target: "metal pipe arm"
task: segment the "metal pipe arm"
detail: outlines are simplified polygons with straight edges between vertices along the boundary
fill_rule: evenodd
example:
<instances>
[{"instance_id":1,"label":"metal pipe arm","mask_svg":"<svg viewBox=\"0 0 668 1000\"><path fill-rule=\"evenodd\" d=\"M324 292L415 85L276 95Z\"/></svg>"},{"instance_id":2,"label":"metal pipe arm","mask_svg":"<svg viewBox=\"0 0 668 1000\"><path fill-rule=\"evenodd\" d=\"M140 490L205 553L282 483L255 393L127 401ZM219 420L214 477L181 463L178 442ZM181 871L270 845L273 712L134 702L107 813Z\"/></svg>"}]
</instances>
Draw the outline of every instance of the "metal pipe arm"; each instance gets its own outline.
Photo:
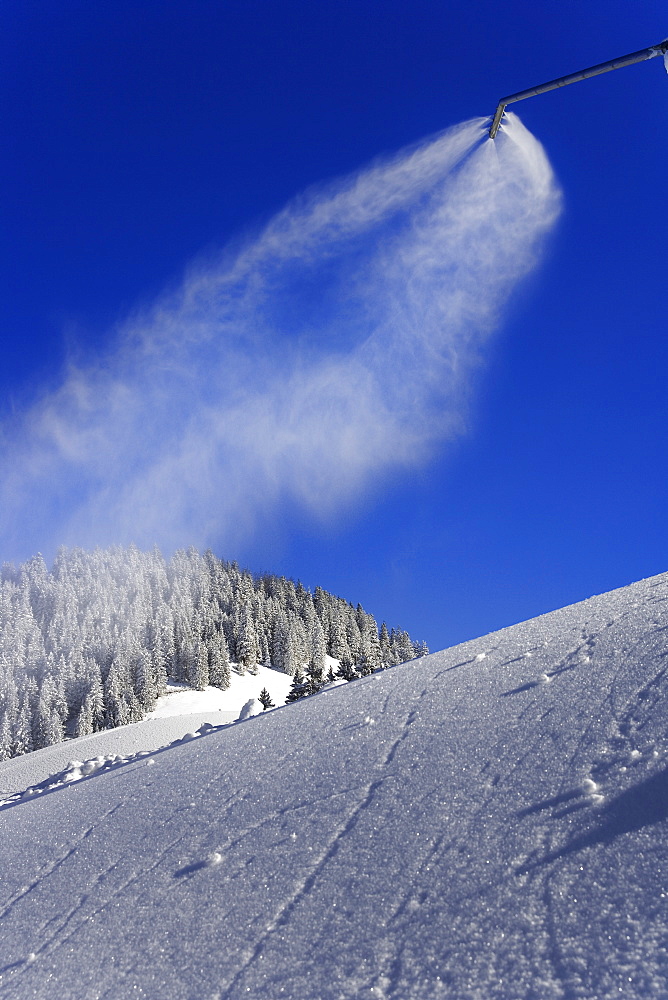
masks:
<instances>
[{"instance_id":1,"label":"metal pipe arm","mask_svg":"<svg viewBox=\"0 0 668 1000\"><path fill-rule=\"evenodd\" d=\"M492 139L496 136L505 108L509 104L595 76L665 54L668 50L668 38L657 45L602 63L586 69L548 82L503 98L499 102L491 125L489 134Z\"/></svg>"}]
</instances>

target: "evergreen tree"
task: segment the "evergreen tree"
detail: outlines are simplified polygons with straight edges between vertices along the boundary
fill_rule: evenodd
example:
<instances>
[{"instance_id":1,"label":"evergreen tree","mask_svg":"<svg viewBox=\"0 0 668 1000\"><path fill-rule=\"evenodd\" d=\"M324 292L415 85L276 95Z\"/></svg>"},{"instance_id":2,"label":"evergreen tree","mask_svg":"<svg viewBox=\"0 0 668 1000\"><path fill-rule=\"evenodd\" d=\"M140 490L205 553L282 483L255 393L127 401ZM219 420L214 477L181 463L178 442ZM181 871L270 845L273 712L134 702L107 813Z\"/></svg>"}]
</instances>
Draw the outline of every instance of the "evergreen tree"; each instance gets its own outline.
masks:
<instances>
[{"instance_id":1,"label":"evergreen tree","mask_svg":"<svg viewBox=\"0 0 668 1000\"><path fill-rule=\"evenodd\" d=\"M104 720L105 728L110 729L130 723L130 713L126 698L129 691L129 685L127 681L127 672L119 658L114 658L104 684Z\"/></svg>"},{"instance_id":2,"label":"evergreen tree","mask_svg":"<svg viewBox=\"0 0 668 1000\"><path fill-rule=\"evenodd\" d=\"M323 671L322 667L318 667L311 665L307 668L306 675L306 694L310 695L318 692L324 684Z\"/></svg>"},{"instance_id":3,"label":"evergreen tree","mask_svg":"<svg viewBox=\"0 0 668 1000\"><path fill-rule=\"evenodd\" d=\"M287 696L286 703L291 703L304 697L307 695L307 685L305 681L304 676L298 667L293 675L293 679L290 691Z\"/></svg>"},{"instance_id":4,"label":"evergreen tree","mask_svg":"<svg viewBox=\"0 0 668 1000\"><path fill-rule=\"evenodd\" d=\"M265 686L260 693L259 697L259 701L261 702L264 711L270 708L275 707L270 695Z\"/></svg>"},{"instance_id":5,"label":"evergreen tree","mask_svg":"<svg viewBox=\"0 0 668 1000\"><path fill-rule=\"evenodd\" d=\"M352 659L347 652L341 659L338 668L336 672L336 676L350 682L358 677L358 675L353 664Z\"/></svg>"},{"instance_id":6,"label":"evergreen tree","mask_svg":"<svg viewBox=\"0 0 668 1000\"><path fill-rule=\"evenodd\" d=\"M62 738L67 724L77 736L140 719L165 689L168 679L186 681L200 689L209 682L224 690L230 683L229 658L233 649L240 671L257 669L257 663L275 666L296 677L294 694L300 698L319 689L324 680L327 651L340 661L338 675L349 678L428 652L425 643L412 643L407 633L382 626L379 634L374 619L362 609L317 587L313 595L300 583L267 574L256 578L233 563L222 562L209 551L203 557L194 549L176 551L167 563L157 550L145 553L132 546L89 552L61 547L50 571L39 555L20 566L4 565L0 570L0 757L22 753ZM330 667L326 679L335 677Z\"/></svg>"},{"instance_id":7,"label":"evergreen tree","mask_svg":"<svg viewBox=\"0 0 668 1000\"><path fill-rule=\"evenodd\" d=\"M358 676L368 676L374 672L375 668L368 653L362 653L361 655L355 664L355 670Z\"/></svg>"},{"instance_id":8,"label":"evergreen tree","mask_svg":"<svg viewBox=\"0 0 668 1000\"><path fill-rule=\"evenodd\" d=\"M51 677L47 675L42 684L32 720L33 749L38 749L46 747L62 741L64 734L64 727L56 703L56 686Z\"/></svg>"},{"instance_id":9,"label":"evergreen tree","mask_svg":"<svg viewBox=\"0 0 668 1000\"><path fill-rule=\"evenodd\" d=\"M0 718L0 762L10 759L12 755L12 721L9 710L6 707L2 712Z\"/></svg>"},{"instance_id":10,"label":"evergreen tree","mask_svg":"<svg viewBox=\"0 0 668 1000\"><path fill-rule=\"evenodd\" d=\"M257 664L258 653L255 629L250 607L246 605L240 612L237 625L236 646L236 659L241 669L240 673Z\"/></svg>"},{"instance_id":11,"label":"evergreen tree","mask_svg":"<svg viewBox=\"0 0 668 1000\"><path fill-rule=\"evenodd\" d=\"M24 695L17 717L13 735L12 750L12 756L18 756L33 750L32 722L32 713L30 709L29 699Z\"/></svg>"},{"instance_id":12,"label":"evergreen tree","mask_svg":"<svg viewBox=\"0 0 668 1000\"><path fill-rule=\"evenodd\" d=\"M228 654L224 636L219 636L209 654L209 683L213 686L223 690L229 689L231 678Z\"/></svg>"},{"instance_id":13,"label":"evergreen tree","mask_svg":"<svg viewBox=\"0 0 668 1000\"><path fill-rule=\"evenodd\" d=\"M398 663L406 662L414 658L414 654L413 645L408 634L401 629L397 628L392 630L391 637L391 644Z\"/></svg>"},{"instance_id":14,"label":"evergreen tree","mask_svg":"<svg viewBox=\"0 0 668 1000\"><path fill-rule=\"evenodd\" d=\"M90 735L94 732L93 725L93 715L90 696L86 696L83 701L75 721L74 730L74 737Z\"/></svg>"},{"instance_id":15,"label":"evergreen tree","mask_svg":"<svg viewBox=\"0 0 668 1000\"><path fill-rule=\"evenodd\" d=\"M326 643L324 630L319 620L315 616L311 622L310 643L310 651L309 664L316 669L324 670L326 659Z\"/></svg>"},{"instance_id":16,"label":"evergreen tree","mask_svg":"<svg viewBox=\"0 0 668 1000\"><path fill-rule=\"evenodd\" d=\"M208 655L206 647L202 641L196 641L189 644L189 650L187 672L187 680L189 684L194 690L204 691L209 682L209 670Z\"/></svg>"},{"instance_id":17,"label":"evergreen tree","mask_svg":"<svg viewBox=\"0 0 668 1000\"><path fill-rule=\"evenodd\" d=\"M155 682L153 661L147 650L140 649L134 659L134 689L140 705L145 711L153 711L157 697L157 687Z\"/></svg>"},{"instance_id":18,"label":"evergreen tree","mask_svg":"<svg viewBox=\"0 0 668 1000\"><path fill-rule=\"evenodd\" d=\"M379 639L380 643L381 660L384 666L394 666L398 662L392 649L391 638L386 623L382 622Z\"/></svg>"},{"instance_id":19,"label":"evergreen tree","mask_svg":"<svg viewBox=\"0 0 668 1000\"><path fill-rule=\"evenodd\" d=\"M337 609L330 620L329 629L329 635L328 652L330 656L341 661L344 656L350 656L350 650L348 645L344 621L341 612Z\"/></svg>"}]
</instances>

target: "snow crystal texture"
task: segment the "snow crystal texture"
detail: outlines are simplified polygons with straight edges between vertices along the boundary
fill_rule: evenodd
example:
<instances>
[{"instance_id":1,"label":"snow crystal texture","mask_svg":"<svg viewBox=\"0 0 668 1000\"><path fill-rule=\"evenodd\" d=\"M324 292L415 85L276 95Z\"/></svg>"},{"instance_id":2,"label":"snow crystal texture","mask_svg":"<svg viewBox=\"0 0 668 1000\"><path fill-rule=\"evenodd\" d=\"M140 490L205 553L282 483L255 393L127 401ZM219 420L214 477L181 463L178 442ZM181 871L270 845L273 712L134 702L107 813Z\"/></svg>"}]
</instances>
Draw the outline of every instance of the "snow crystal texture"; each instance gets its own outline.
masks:
<instances>
[{"instance_id":1,"label":"snow crystal texture","mask_svg":"<svg viewBox=\"0 0 668 1000\"><path fill-rule=\"evenodd\" d=\"M15 797L0 810L3 862L0 886L0 998L206 1000L352 1000L363 996L399 1000L537 1000L668 997L668 931L666 853L668 842L668 712L664 690L668 651L668 575L663 575L355 682L143 756L104 762L32 795Z\"/></svg>"}]
</instances>

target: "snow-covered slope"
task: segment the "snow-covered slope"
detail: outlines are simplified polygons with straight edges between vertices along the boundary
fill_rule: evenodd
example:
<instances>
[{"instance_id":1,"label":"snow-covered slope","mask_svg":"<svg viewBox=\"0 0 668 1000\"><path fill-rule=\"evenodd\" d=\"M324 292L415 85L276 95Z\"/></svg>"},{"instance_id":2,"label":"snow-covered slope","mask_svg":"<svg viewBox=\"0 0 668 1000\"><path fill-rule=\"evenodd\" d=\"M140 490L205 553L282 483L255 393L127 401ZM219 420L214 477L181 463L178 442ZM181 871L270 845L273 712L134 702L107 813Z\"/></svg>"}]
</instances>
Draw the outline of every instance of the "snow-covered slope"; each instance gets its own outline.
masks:
<instances>
[{"instance_id":1,"label":"snow-covered slope","mask_svg":"<svg viewBox=\"0 0 668 1000\"><path fill-rule=\"evenodd\" d=\"M263 688L268 691L275 705L284 705L293 679L282 671L263 666L256 665L253 673L246 671L241 675L233 668L231 672L230 685L228 689L222 690L209 686L203 691L195 691L174 682L168 682L168 693L159 698L156 707L146 718L155 719L196 714L214 713L209 721L218 722L215 716L216 712L227 713L232 719L236 719L245 703L250 699L258 699ZM339 666L330 656L328 660Z\"/></svg>"},{"instance_id":2,"label":"snow-covered slope","mask_svg":"<svg viewBox=\"0 0 668 1000\"><path fill-rule=\"evenodd\" d=\"M668 769L668 710L664 691L668 657L668 581L666 574L305 700L7 806L0 813L3 860L0 887L0 998L86 998L351 1000L358 997L547 1000L551 998L658 998L668 996Z\"/></svg>"},{"instance_id":3,"label":"snow-covered slope","mask_svg":"<svg viewBox=\"0 0 668 1000\"><path fill-rule=\"evenodd\" d=\"M236 669L232 669L230 687L224 691L210 686L202 691L194 691L181 684L169 681L167 694L159 698L156 707L143 721L61 742L21 757L0 762L0 799L43 782L51 775L64 769L71 759L87 760L95 757L115 755L128 756L145 750L153 751L200 729L202 725L219 726L235 722L248 699L257 699L263 688L267 689L276 705L283 705L293 680L283 672L257 665L254 673L239 674ZM338 667L338 662L327 656L328 661Z\"/></svg>"}]
</instances>

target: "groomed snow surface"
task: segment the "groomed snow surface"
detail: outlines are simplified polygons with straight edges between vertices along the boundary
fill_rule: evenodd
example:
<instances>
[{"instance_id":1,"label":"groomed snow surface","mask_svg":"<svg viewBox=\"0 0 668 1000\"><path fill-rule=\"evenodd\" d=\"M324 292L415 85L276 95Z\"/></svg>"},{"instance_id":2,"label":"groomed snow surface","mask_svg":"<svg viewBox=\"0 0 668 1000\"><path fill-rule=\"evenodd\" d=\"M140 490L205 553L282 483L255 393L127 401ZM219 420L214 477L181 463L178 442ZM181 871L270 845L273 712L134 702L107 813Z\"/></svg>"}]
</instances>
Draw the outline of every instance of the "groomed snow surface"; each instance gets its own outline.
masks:
<instances>
[{"instance_id":1,"label":"groomed snow surface","mask_svg":"<svg viewBox=\"0 0 668 1000\"><path fill-rule=\"evenodd\" d=\"M663 575L223 728L206 729L194 738L146 754L87 766L81 755L70 780L63 775L35 795L14 795L0 812L3 861L0 871L0 998L150 998L154 1000L352 1000L361 997L396 999L661 998L668 996L668 738L665 675L668 664L668 575ZM70 758L78 755L78 741L68 744Z\"/></svg>"}]
</instances>

